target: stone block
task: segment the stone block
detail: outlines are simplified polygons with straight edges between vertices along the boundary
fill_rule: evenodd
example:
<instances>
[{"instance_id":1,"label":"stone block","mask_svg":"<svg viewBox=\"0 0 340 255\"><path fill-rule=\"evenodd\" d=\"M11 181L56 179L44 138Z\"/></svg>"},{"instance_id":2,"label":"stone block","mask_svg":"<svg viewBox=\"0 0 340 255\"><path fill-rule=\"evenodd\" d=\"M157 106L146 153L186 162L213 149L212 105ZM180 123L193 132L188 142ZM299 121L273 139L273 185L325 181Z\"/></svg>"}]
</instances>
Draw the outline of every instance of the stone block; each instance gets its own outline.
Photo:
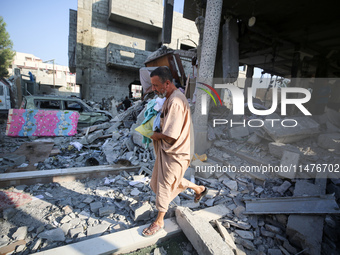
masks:
<instances>
[{"instance_id":1,"label":"stone block","mask_svg":"<svg viewBox=\"0 0 340 255\"><path fill-rule=\"evenodd\" d=\"M230 138L235 139L242 139L242 138L247 136L249 135L249 131L247 125L246 127L242 126L237 126L239 127L233 127L228 129L228 133Z\"/></svg>"},{"instance_id":2,"label":"stone block","mask_svg":"<svg viewBox=\"0 0 340 255\"><path fill-rule=\"evenodd\" d=\"M91 211L95 213L98 212L99 209L103 207L102 203L98 201L99 202L94 202L90 204Z\"/></svg>"},{"instance_id":3,"label":"stone block","mask_svg":"<svg viewBox=\"0 0 340 255\"><path fill-rule=\"evenodd\" d=\"M96 237L94 236L99 236L107 230L109 226L109 224L98 224L100 225L92 226L88 227L87 230L87 236Z\"/></svg>"},{"instance_id":4,"label":"stone block","mask_svg":"<svg viewBox=\"0 0 340 255\"><path fill-rule=\"evenodd\" d=\"M247 143L249 143L253 145L256 145L260 143L262 139L263 138L259 137L256 133L254 133L248 138Z\"/></svg>"},{"instance_id":5,"label":"stone block","mask_svg":"<svg viewBox=\"0 0 340 255\"><path fill-rule=\"evenodd\" d=\"M99 216L101 217L109 215L115 213L115 206L107 206L105 207L99 208Z\"/></svg>"},{"instance_id":6,"label":"stone block","mask_svg":"<svg viewBox=\"0 0 340 255\"><path fill-rule=\"evenodd\" d=\"M303 117L296 117L292 118L297 122L297 125L293 127L296 123L292 121L286 121L285 125L290 127L286 127L278 123L279 122L274 123L274 128L271 121L265 121L263 127L266 132L275 142L284 143L290 143L298 141L317 134L319 133L319 124L311 118L305 116Z\"/></svg>"},{"instance_id":7,"label":"stone block","mask_svg":"<svg viewBox=\"0 0 340 255\"><path fill-rule=\"evenodd\" d=\"M17 231L13 233L12 238L16 240L24 240L26 238L28 230L28 227L26 226L22 226L24 227L20 227L16 230Z\"/></svg>"},{"instance_id":8,"label":"stone block","mask_svg":"<svg viewBox=\"0 0 340 255\"><path fill-rule=\"evenodd\" d=\"M277 192L278 192L282 195L290 188L291 184L291 183L287 181L283 181L285 182L279 186L277 190Z\"/></svg>"},{"instance_id":9,"label":"stone block","mask_svg":"<svg viewBox=\"0 0 340 255\"><path fill-rule=\"evenodd\" d=\"M282 177L287 178L293 179L294 178L296 173L294 170L295 169L298 167L300 155L296 153L288 151L284 151L283 155L281 159L281 166L289 171L285 172L286 171L279 171L277 174Z\"/></svg>"},{"instance_id":10,"label":"stone block","mask_svg":"<svg viewBox=\"0 0 340 255\"><path fill-rule=\"evenodd\" d=\"M340 151L340 133L332 133L330 134L320 134L317 142L319 147L326 149L332 149L338 151Z\"/></svg>"},{"instance_id":11,"label":"stone block","mask_svg":"<svg viewBox=\"0 0 340 255\"><path fill-rule=\"evenodd\" d=\"M103 130L100 130L96 131L92 133L89 135L88 135L87 139L87 143L90 144L94 142L95 140L101 136L103 136L104 133Z\"/></svg>"},{"instance_id":12,"label":"stone block","mask_svg":"<svg viewBox=\"0 0 340 255\"><path fill-rule=\"evenodd\" d=\"M235 231L236 235L237 233L241 238L249 240L254 240L254 236L253 232L249 231L240 230L236 229Z\"/></svg>"},{"instance_id":13,"label":"stone block","mask_svg":"<svg viewBox=\"0 0 340 255\"><path fill-rule=\"evenodd\" d=\"M272 142L268 144L269 150L270 153L274 156L278 158L282 158L284 151L288 151L296 153L300 153L299 149L295 146L288 144Z\"/></svg>"},{"instance_id":14,"label":"stone block","mask_svg":"<svg viewBox=\"0 0 340 255\"><path fill-rule=\"evenodd\" d=\"M236 181L230 180L225 180L224 179L223 184L229 188L231 190L236 190L237 192L238 188L238 185Z\"/></svg>"},{"instance_id":15,"label":"stone block","mask_svg":"<svg viewBox=\"0 0 340 255\"><path fill-rule=\"evenodd\" d=\"M291 243L303 249L308 249L308 254L314 255L321 254L321 247L323 232L323 227L324 217L320 216L311 216L289 215L286 231L286 235L287 234Z\"/></svg>"},{"instance_id":16,"label":"stone block","mask_svg":"<svg viewBox=\"0 0 340 255\"><path fill-rule=\"evenodd\" d=\"M150 204L146 202L134 209L134 221L146 220L150 218L152 210L152 208Z\"/></svg>"},{"instance_id":17,"label":"stone block","mask_svg":"<svg viewBox=\"0 0 340 255\"><path fill-rule=\"evenodd\" d=\"M65 235L62 229L58 228L59 229L54 229L45 231L39 234L38 237L44 239L46 239L52 242L61 241L65 241Z\"/></svg>"},{"instance_id":18,"label":"stone block","mask_svg":"<svg viewBox=\"0 0 340 255\"><path fill-rule=\"evenodd\" d=\"M178 223L189 240L199 254L203 254L206 255L211 254L219 255L217 254L226 255L233 255L234 253L227 243L224 242L221 237L214 229L208 221L203 218L194 215L190 209L181 207L177 207L176 212L176 219Z\"/></svg>"}]
</instances>

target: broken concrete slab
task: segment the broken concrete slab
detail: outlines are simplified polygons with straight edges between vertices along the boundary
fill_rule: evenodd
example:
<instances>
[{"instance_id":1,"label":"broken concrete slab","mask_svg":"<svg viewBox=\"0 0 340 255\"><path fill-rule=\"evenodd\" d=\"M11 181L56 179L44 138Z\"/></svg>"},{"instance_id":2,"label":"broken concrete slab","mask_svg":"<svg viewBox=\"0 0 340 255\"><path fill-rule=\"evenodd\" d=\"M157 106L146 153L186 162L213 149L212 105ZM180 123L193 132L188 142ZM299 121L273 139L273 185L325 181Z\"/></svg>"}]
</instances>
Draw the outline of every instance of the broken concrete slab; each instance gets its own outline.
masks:
<instances>
[{"instance_id":1,"label":"broken concrete slab","mask_svg":"<svg viewBox=\"0 0 340 255\"><path fill-rule=\"evenodd\" d=\"M187 208L181 207L177 207L176 212L176 219L178 223L189 240L199 254L205 254L203 255L212 254L218 254L225 255L229 254L232 255L234 254L230 246L225 243L210 224L210 223L203 218L195 216L192 211Z\"/></svg>"},{"instance_id":2,"label":"broken concrete slab","mask_svg":"<svg viewBox=\"0 0 340 255\"><path fill-rule=\"evenodd\" d=\"M321 253L321 245L323 233L323 224L324 218L320 216L310 216L290 217L295 215L291 215L288 219L287 230L286 228L286 233L289 237L289 241L293 244L304 249L308 249L308 254L316 255Z\"/></svg>"},{"instance_id":3,"label":"broken concrete slab","mask_svg":"<svg viewBox=\"0 0 340 255\"><path fill-rule=\"evenodd\" d=\"M249 240L254 240L254 236L253 232L249 231L240 230L236 229L235 231L236 235L237 233L241 238Z\"/></svg>"},{"instance_id":4,"label":"broken concrete slab","mask_svg":"<svg viewBox=\"0 0 340 255\"><path fill-rule=\"evenodd\" d=\"M249 131L247 126L240 126L238 127L234 127L228 128L228 133L230 138L235 139L242 139L244 137L249 136Z\"/></svg>"},{"instance_id":5,"label":"broken concrete slab","mask_svg":"<svg viewBox=\"0 0 340 255\"><path fill-rule=\"evenodd\" d=\"M19 227L16 231L17 232L13 233L12 238L16 240L24 240L26 238L28 231L28 227L26 226L21 226L23 227Z\"/></svg>"},{"instance_id":6,"label":"broken concrete slab","mask_svg":"<svg viewBox=\"0 0 340 255\"><path fill-rule=\"evenodd\" d=\"M248 138L247 143L249 143L253 145L255 145L259 144L262 140L262 138L255 133L254 133Z\"/></svg>"},{"instance_id":7,"label":"broken concrete slab","mask_svg":"<svg viewBox=\"0 0 340 255\"><path fill-rule=\"evenodd\" d=\"M105 224L94 225L96 226L91 226L87 228L87 236L96 237L96 236L100 236L102 234L108 229L109 225L104 223Z\"/></svg>"},{"instance_id":8,"label":"broken concrete slab","mask_svg":"<svg viewBox=\"0 0 340 255\"><path fill-rule=\"evenodd\" d=\"M282 195L291 187L291 183L287 181L283 181L285 182L279 186L277 190L277 192L278 192Z\"/></svg>"},{"instance_id":9,"label":"broken concrete slab","mask_svg":"<svg viewBox=\"0 0 340 255\"><path fill-rule=\"evenodd\" d=\"M322 214L339 213L339 207L337 204L333 195L329 195L325 196L318 196L296 197L267 198L260 199L260 198L249 200L245 200L246 204L246 210L243 214Z\"/></svg>"},{"instance_id":10,"label":"broken concrete slab","mask_svg":"<svg viewBox=\"0 0 340 255\"><path fill-rule=\"evenodd\" d=\"M328 150L329 149L340 151L340 133L333 133L329 134L320 134L317 142L320 147Z\"/></svg>"},{"instance_id":11,"label":"broken concrete slab","mask_svg":"<svg viewBox=\"0 0 340 255\"><path fill-rule=\"evenodd\" d=\"M233 251L234 253L237 248L234 242L232 237L224 226L217 220L215 220L215 224L216 224L221 235L223 239L230 247Z\"/></svg>"},{"instance_id":12,"label":"broken concrete slab","mask_svg":"<svg viewBox=\"0 0 340 255\"><path fill-rule=\"evenodd\" d=\"M288 151L296 153L300 153L299 149L295 146L288 144L273 142L272 142L268 144L269 152L274 156L278 158L282 158L284 151Z\"/></svg>"},{"instance_id":13,"label":"broken concrete slab","mask_svg":"<svg viewBox=\"0 0 340 255\"><path fill-rule=\"evenodd\" d=\"M39 238L46 239L53 242L58 241L65 241L65 235L62 229L58 228L56 229L48 230L43 232L38 235Z\"/></svg>"},{"instance_id":14,"label":"broken concrete slab","mask_svg":"<svg viewBox=\"0 0 340 255\"><path fill-rule=\"evenodd\" d=\"M284 151L281 161L282 170L281 170L276 174L282 177L291 179L295 178L299 162L300 156L300 154L288 151Z\"/></svg>"},{"instance_id":15,"label":"broken concrete slab","mask_svg":"<svg viewBox=\"0 0 340 255\"><path fill-rule=\"evenodd\" d=\"M106 207L99 208L99 215L100 217L107 216L111 214L115 213L116 209L115 206L104 206Z\"/></svg>"},{"instance_id":16,"label":"broken concrete slab","mask_svg":"<svg viewBox=\"0 0 340 255\"><path fill-rule=\"evenodd\" d=\"M148 202L144 202L146 203L143 203L139 206L135 207L137 208L132 208L134 211L134 221L146 220L150 218L151 214L152 210L153 211L151 206Z\"/></svg>"},{"instance_id":17,"label":"broken concrete slab","mask_svg":"<svg viewBox=\"0 0 340 255\"><path fill-rule=\"evenodd\" d=\"M223 184L229 188L230 190L234 190L236 191L238 190L238 186L237 181L231 180L225 180L224 179Z\"/></svg>"},{"instance_id":18,"label":"broken concrete slab","mask_svg":"<svg viewBox=\"0 0 340 255\"><path fill-rule=\"evenodd\" d=\"M274 127L272 125L274 124L270 121L265 121L263 127L266 132L275 142L284 143L290 143L298 141L317 134L319 133L319 124L312 119L308 117L294 117L294 121L287 119L283 120L285 126L276 123Z\"/></svg>"}]
</instances>

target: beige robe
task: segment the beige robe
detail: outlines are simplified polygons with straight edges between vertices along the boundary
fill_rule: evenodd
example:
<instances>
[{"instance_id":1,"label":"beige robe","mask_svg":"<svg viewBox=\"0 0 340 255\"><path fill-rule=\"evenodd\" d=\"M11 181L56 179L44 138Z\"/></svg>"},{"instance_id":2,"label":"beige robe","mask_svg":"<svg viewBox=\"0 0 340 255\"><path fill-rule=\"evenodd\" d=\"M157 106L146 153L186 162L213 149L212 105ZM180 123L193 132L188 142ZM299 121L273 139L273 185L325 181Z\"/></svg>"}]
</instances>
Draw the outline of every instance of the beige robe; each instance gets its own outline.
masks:
<instances>
[{"instance_id":1,"label":"beige robe","mask_svg":"<svg viewBox=\"0 0 340 255\"><path fill-rule=\"evenodd\" d=\"M176 140L175 144L171 144L164 140L153 141L156 155L156 159L151 180L150 185L156 196L156 208L161 212L167 212L169 204L178 194L186 189L190 182L183 177L186 170L189 166L193 153L193 131L189 105L183 93L176 89L164 103L161 116L161 133Z\"/></svg>"}]
</instances>

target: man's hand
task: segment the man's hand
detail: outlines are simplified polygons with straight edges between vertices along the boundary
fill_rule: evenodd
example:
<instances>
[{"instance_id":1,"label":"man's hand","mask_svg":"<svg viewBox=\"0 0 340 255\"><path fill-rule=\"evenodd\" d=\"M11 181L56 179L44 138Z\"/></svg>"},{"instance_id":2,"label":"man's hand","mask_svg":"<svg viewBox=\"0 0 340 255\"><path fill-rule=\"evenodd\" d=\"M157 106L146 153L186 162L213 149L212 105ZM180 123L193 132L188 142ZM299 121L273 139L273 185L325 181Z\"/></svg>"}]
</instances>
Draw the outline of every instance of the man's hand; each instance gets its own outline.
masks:
<instances>
[{"instance_id":1,"label":"man's hand","mask_svg":"<svg viewBox=\"0 0 340 255\"><path fill-rule=\"evenodd\" d=\"M154 132L152 136L150 138L153 140L157 141L162 139L171 144L174 144L176 141L176 139L174 139L163 134L159 132Z\"/></svg>"}]
</instances>

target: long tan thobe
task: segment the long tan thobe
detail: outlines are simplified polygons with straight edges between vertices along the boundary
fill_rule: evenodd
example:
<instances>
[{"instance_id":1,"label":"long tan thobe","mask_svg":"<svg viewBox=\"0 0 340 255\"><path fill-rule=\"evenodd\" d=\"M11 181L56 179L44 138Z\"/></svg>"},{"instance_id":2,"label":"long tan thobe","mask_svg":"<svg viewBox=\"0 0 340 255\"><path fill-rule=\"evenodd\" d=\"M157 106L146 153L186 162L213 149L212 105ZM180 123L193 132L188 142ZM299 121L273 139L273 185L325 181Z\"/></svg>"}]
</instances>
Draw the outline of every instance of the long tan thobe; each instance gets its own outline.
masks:
<instances>
[{"instance_id":1,"label":"long tan thobe","mask_svg":"<svg viewBox=\"0 0 340 255\"><path fill-rule=\"evenodd\" d=\"M156 159L151 180L150 185L156 196L156 208L161 212L166 212L168 209L169 203L181 192L187 188L190 182L183 177L186 170L189 166L193 153L193 132L189 105L183 93L176 89L165 102L162 108L161 121L161 133L176 140L175 144L171 144L164 140L153 141L156 155Z\"/></svg>"}]
</instances>

